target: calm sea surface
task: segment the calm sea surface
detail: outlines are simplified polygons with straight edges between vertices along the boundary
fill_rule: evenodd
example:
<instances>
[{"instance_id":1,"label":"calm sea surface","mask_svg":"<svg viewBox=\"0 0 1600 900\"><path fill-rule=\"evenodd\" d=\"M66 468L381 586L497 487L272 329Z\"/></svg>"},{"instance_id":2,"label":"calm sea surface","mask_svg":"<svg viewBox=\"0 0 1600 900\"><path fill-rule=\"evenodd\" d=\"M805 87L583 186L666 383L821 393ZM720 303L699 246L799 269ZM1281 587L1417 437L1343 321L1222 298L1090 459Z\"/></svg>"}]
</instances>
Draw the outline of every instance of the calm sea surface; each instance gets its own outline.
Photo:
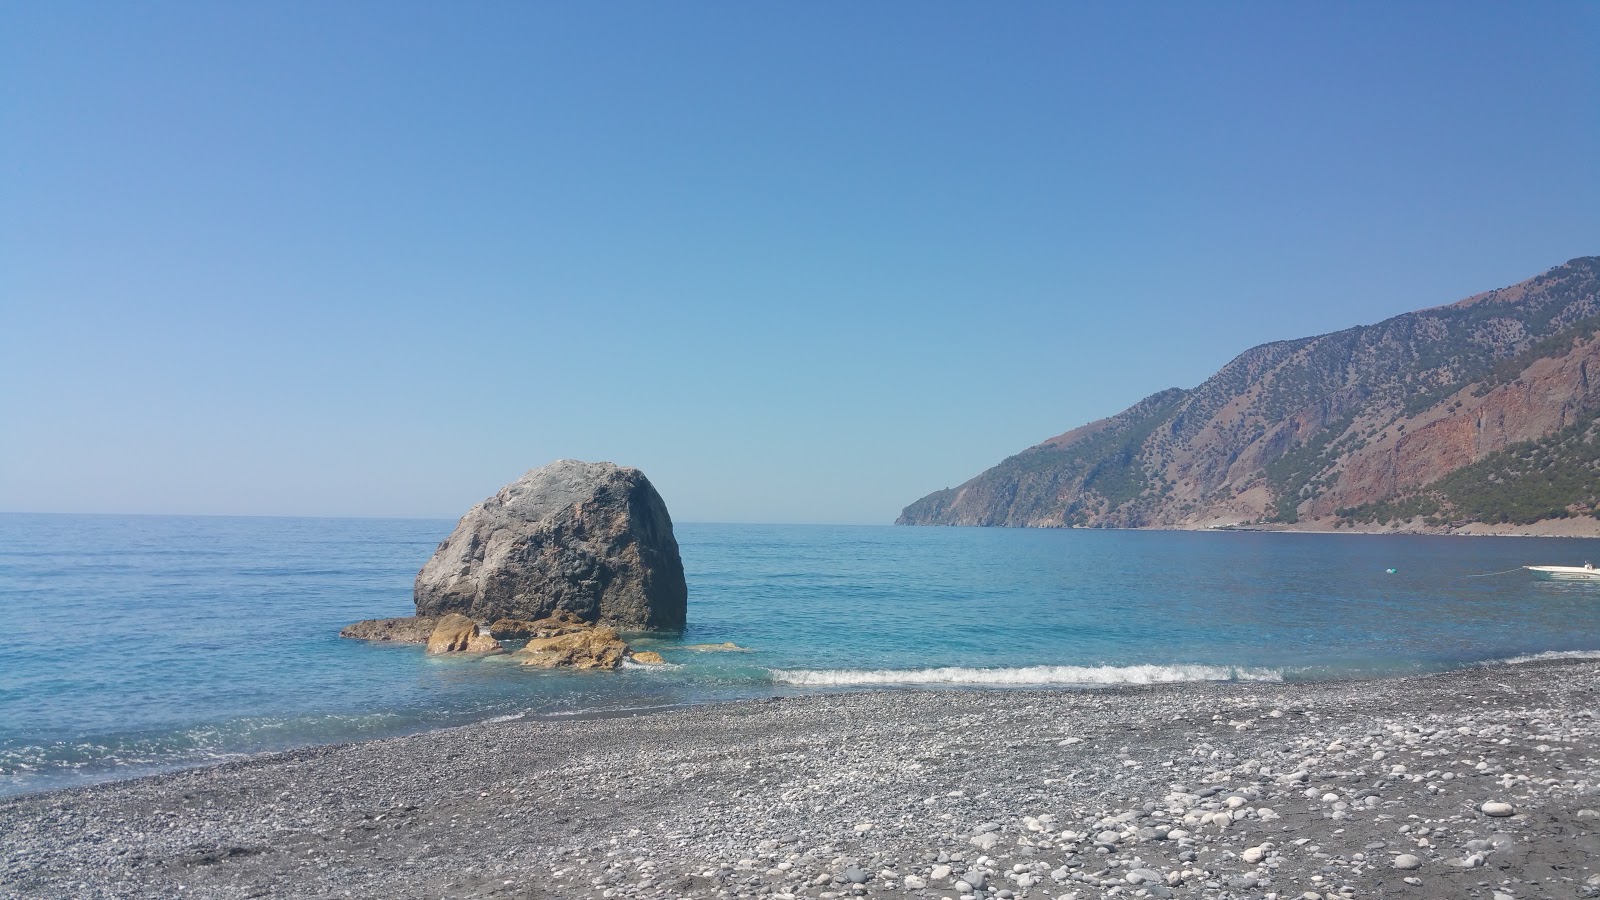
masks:
<instances>
[{"instance_id":1,"label":"calm sea surface","mask_svg":"<svg viewBox=\"0 0 1600 900\"><path fill-rule=\"evenodd\" d=\"M497 717L547 717L859 686L1092 685L1202 679L1304 680L1434 671L1550 652L1600 651L1600 585L1534 581L1521 572L1468 578L1532 563L1577 564L1600 557L1600 540L683 524L677 527L690 588L689 625L681 639L642 638L634 646L662 651L672 667L583 674L524 670L502 659L427 658L419 648L373 645L337 638L339 628L357 619L410 614L412 578L453 521L0 515L0 604L8 630L0 661L0 795L200 763L261 750L383 736ZM752 650L709 654L685 646L728 641Z\"/></svg>"}]
</instances>

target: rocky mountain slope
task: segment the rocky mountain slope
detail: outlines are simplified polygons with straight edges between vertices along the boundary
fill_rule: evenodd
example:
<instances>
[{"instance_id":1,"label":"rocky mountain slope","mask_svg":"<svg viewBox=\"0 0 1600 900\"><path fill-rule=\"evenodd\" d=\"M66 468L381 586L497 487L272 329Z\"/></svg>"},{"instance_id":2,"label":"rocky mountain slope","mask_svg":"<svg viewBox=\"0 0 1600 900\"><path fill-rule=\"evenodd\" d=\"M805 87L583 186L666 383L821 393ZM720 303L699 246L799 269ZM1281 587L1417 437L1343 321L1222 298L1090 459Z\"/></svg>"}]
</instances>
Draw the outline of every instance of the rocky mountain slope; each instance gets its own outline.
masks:
<instances>
[{"instance_id":1,"label":"rocky mountain slope","mask_svg":"<svg viewBox=\"0 0 1600 900\"><path fill-rule=\"evenodd\" d=\"M1241 524L1316 527L1456 528L1475 523L1526 525L1600 513L1600 362L1600 257L1583 257L1510 287L1327 335L1266 344L1246 351L1196 388L1163 390L1114 416L1073 430L1016 454L958 487L931 494L905 508L898 524L1192 528Z\"/></svg>"}]
</instances>

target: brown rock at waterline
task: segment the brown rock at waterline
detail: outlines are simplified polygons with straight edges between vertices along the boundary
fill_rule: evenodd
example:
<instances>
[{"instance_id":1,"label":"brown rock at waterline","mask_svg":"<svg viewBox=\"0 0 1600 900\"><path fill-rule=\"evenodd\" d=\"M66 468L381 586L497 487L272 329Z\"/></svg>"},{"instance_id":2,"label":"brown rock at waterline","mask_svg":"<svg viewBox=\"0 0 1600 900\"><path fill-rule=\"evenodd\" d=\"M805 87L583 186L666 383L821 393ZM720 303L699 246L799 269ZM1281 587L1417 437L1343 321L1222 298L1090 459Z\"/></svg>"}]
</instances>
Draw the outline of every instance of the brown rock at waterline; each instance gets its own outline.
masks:
<instances>
[{"instance_id":1,"label":"brown rock at waterline","mask_svg":"<svg viewBox=\"0 0 1600 900\"><path fill-rule=\"evenodd\" d=\"M531 639L527 645L513 654L522 665L542 668L617 669L629 652L629 647L618 635L615 629L608 626L597 626L559 635Z\"/></svg>"},{"instance_id":2,"label":"brown rock at waterline","mask_svg":"<svg viewBox=\"0 0 1600 900\"><path fill-rule=\"evenodd\" d=\"M494 636L479 634L478 624L469 618L459 614L450 614L441 618L427 641L427 653L434 654L461 652L474 653L489 653L498 652L502 649Z\"/></svg>"},{"instance_id":3,"label":"brown rock at waterline","mask_svg":"<svg viewBox=\"0 0 1600 900\"><path fill-rule=\"evenodd\" d=\"M407 643L427 643L439 620L432 616L411 616L365 620L351 624L340 631L340 637L378 642Z\"/></svg>"},{"instance_id":4,"label":"brown rock at waterline","mask_svg":"<svg viewBox=\"0 0 1600 900\"><path fill-rule=\"evenodd\" d=\"M592 626L570 611L558 610L547 617L532 621L508 618L504 618L497 620L489 626L489 630L496 638L513 640L552 637L576 632Z\"/></svg>"},{"instance_id":5,"label":"brown rock at waterline","mask_svg":"<svg viewBox=\"0 0 1600 900\"><path fill-rule=\"evenodd\" d=\"M658 653L654 651L636 651L628 658L633 662L645 665L665 665L665 659Z\"/></svg>"}]
</instances>

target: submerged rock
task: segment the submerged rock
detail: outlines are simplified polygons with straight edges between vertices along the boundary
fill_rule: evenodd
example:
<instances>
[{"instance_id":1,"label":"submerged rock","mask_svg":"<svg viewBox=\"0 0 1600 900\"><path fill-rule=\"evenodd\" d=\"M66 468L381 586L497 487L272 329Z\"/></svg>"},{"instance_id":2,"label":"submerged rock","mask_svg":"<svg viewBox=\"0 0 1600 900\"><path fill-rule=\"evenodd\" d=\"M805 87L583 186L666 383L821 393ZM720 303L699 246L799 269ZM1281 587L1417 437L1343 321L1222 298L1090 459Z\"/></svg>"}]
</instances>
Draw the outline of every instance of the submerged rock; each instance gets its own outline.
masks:
<instances>
[{"instance_id":1,"label":"submerged rock","mask_svg":"<svg viewBox=\"0 0 1600 900\"><path fill-rule=\"evenodd\" d=\"M733 642L693 644L684 646L680 649L698 652L753 652L750 648L740 646Z\"/></svg>"},{"instance_id":2,"label":"submerged rock","mask_svg":"<svg viewBox=\"0 0 1600 900\"><path fill-rule=\"evenodd\" d=\"M365 620L351 624L340 631L340 636L346 638L383 642L408 643L427 643L439 620L431 616L413 616Z\"/></svg>"},{"instance_id":3,"label":"submerged rock","mask_svg":"<svg viewBox=\"0 0 1600 900\"><path fill-rule=\"evenodd\" d=\"M478 653L498 652L502 649L493 636L480 634L478 624L464 615L450 614L441 618L427 641L427 653L434 654L459 652Z\"/></svg>"},{"instance_id":4,"label":"submerged rock","mask_svg":"<svg viewBox=\"0 0 1600 900\"><path fill-rule=\"evenodd\" d=\"M618 635L615 629L608 626L596 626L565 634L533 639L513 655L522 665L545 668L617 669L629 652L629 647Z\"/></svg>"},{"instance_id":5,"label":"submerged rock","mask_svg":"<svg viewBox=\"0 0 1600 900\"><path fill-rule=\"evenodd\" d=\"M529 472L468 512L417 575L414 593L419 617L461 613L482 621L508 619L532 622L566 610L585 622L641 629L681 629L685 622L687 591L679 550L664 501L640 470L603 463L562 460Z\"/></svg>"}]
</instances>

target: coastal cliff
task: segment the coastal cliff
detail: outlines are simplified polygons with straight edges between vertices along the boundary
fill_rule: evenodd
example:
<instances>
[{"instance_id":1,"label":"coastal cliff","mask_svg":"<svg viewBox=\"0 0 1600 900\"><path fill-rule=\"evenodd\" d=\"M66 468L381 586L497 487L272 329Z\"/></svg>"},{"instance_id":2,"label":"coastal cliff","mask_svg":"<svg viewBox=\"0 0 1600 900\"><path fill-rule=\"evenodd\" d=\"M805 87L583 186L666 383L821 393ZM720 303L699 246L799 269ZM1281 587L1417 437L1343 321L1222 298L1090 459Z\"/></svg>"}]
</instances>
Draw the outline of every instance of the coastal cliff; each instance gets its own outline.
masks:
<instances>
[{"instance_id":1,"label":"coastal cliff","mask_svg":"<svg viewBox=\"0 0 1600 900\"><path fill-rule=\"evenodd\" d=\"M1600 257L1583 257L1509 287L1327 335L1270 343L1247 350L1196 388L1164 390L1107 419L1081 426L1016 454L958 487L935 492L906 507L897 524L1044 527L1202 528L1224 526L1396 529L1430 531L1500 528L1539 532L1600 533L1600 386L1592 376L1600 371Z\"/></svg>"}]
</instances>

